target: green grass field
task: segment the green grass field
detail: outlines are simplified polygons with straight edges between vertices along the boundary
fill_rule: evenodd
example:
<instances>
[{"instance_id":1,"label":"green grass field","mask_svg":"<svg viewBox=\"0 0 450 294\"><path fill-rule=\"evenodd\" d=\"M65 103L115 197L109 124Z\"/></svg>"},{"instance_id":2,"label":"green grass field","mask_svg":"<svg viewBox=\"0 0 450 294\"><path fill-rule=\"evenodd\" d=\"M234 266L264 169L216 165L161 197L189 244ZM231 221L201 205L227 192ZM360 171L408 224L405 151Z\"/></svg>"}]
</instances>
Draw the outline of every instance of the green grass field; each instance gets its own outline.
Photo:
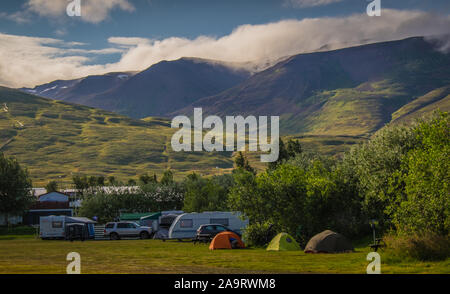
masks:
<instances>
[{"instance_id":1,"label":"green grass field","mask_svg":"<svg viewBox=\"0 0 450 294\"><path fill-rule=\"evenodd\" d=\"M200 174L207 175L221 174L229 171L233 164L230 154L225 152L202 153L196 152L175 152L171 150L170 140L175 130L170 127L170 120L155 118L141 120L134 120L124 116L93 108L38 97L10 89L0 87L0 152L4 152L7 156L14 156L29 172L35 187L44 186L50 180L56 180L64 186L71 184L73 174L113 176L126 183L129 178L137 179L140 174L147 173L151 174L155 173L160 177L165 170L171 168L174 172L177 180L194 171Z\"/></svg>"},{"instance_id":2,"label":"green grass field","mask_svg":"<svg viewBox=\"0 0 450 294\"><path fill-rule=\"evenodd\" d=\"M72 242L64 241L42 241L31 235L2 235L0 239L0 274L33 274L40 273L65 274L68 263L65 258L69 252L78 252L81 257L81 272L86 274L103 273L107 274L120 273L140 274L149 273L268 273L345 273L364 274L369 263L366 259L369 248L357 247L355 253L337 254L306 254L301 251L281 252L268 252L262 249L223 250L209 251L207 244L195 245L189 242L150 240L90 241L83 242L79 241ZM450 273L450 260L439 262L422 262L390 260L389 255L380 251L382 262L382 273L396 274L411 273Z\"/></svg>"}]
</instances>

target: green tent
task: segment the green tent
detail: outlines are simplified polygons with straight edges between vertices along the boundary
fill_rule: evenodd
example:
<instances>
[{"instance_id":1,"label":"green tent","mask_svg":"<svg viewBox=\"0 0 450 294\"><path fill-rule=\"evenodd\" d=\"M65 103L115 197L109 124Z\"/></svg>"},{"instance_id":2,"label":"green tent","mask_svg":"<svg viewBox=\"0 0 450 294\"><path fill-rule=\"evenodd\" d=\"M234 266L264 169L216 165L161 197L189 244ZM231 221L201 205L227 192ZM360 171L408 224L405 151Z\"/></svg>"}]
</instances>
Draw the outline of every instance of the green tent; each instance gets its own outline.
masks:
<instances>
[{"instance_id":1,"label":"green tent","mask_svg":"<svg viewBox=\"0 0 450 294\"><path fill-rule=\"evenodd\" d=\"M266 250L271 251L292 251L301 250L300 246L299 245L295 240L295 239L288 234L286 233L280 233L273 238L269 244Z\"/></svg>"}]
</instances>

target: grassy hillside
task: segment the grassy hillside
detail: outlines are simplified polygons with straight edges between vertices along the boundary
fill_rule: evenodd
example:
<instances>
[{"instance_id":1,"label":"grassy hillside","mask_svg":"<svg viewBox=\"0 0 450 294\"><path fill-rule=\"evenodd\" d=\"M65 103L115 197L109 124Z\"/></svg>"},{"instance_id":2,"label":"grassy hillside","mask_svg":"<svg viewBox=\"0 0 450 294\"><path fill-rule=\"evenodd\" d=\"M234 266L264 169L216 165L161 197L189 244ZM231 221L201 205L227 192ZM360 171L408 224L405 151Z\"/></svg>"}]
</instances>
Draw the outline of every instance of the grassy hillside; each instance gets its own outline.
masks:
<instances>
[{"instance_id":1,"label":"grassy hillside","mask_svg":"<svg viewBox=\"0 0 450 294\"><path fill-rule=\"evenodd\" d=\"M407 104L392 114L392 121L395 123L400 123L398 122L406 123L411 121L422 116L427 115L438 109L442 111L450 111L450 86L446 86L432 91L421 97Z\"/></svg>"},{"instance_id":2,"label":"grassy hillside","mask_svg":"<svg viewBox=\"0 0 450 294\"><path fill-rule=\"evenodd\" d=\"M450 81L450 55L439 52L434 45L421 38L411 38L403 40L371 44L332 51L296 55L266 70L256 74L244 82L217 95L201 99L178 112L192 115L192 107L202 107L205 114L228 115L279 115L281 131L285 135L295 134L329 136L368 136L392 120L391 115L405 105L419 97L435 89L448 85Z\"/></svg>"},{"instance_id":3,"label":"grassy hillside","mask_svg":"<svg viewBox=\"0 0 450 294\"><path fill-rule=\"evenodd\" d=\"M125 181L145 172L160 174L169 167L174 170L177 179L193 171L206 175L227 173L231 171L233 160L232 154L225 152L216 153L200 152L175 152L171 150L170 140L174 130L170 128L170 122L163 118L148 118L141 120L134 120L120 115L97 109L39 97L6 88L0 88L0 151L16 157L29 170L35 186L42 186L52 179L68 184L73 174L80 173L91 175L112 175L121 180ZM345 129L349 135L334 135L333 130L344 127L338 124L316 124L316 134L289 135L285 138L299 139L304 150L317 152L327 155L337 155L347 150L353 145L366 140L369 136L350 135L372 131L364 126ZM448 111L449 103L448 86L434 91L406 105L393 114L393 121L404 121L430 112L438 107ZM351 93L351 90L338 90L327 94L335 96L327 102L330 117L339 117L344 123L351 120L355 112L351 106L351 95L346 96L341 93ZM260 162L260 152L253 153L247 152L252 166L261 171L266 168L266 164ZM367 99L367 113L371 115L364 119L369 126L371 119L378 119L370 110L370 99ZM295 124L295 120L286 120Z\"/></svg>"},{"instance_id":4,"label":"grassy hillside","mask_svg":"<svg viewBox=\"0 0 450 294\"><path fill-rule=\"evenodd\" d=\"M194 170L204 174L223 173L233 166L229 153L176 153L170 149L170 139L174 131L167 120L155 118L143 121L135 120L109 112L88 107L42 98L6 88L0 88L0 150L6 154L16 156L21 163L28 168L36 186L45 184L50 178L70 183L72 173L83 173L91 175L112 175L120 179L125 180L145 172L160 174L168 168L173 168L177 177Z\"/></svg>"}]
</instances>

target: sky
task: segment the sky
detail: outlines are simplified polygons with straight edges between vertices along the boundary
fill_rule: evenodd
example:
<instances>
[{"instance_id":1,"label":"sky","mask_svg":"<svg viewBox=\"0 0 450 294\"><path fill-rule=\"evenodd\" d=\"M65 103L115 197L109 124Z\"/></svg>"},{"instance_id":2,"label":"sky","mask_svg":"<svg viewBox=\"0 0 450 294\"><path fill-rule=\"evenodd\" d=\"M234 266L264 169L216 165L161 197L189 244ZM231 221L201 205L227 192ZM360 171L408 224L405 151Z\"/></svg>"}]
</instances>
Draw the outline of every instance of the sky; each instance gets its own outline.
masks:
<instances>
[{"instance_id":1,"label":"sky","mask_svg":"<svg viewBox=\"0 0 450 294\"><path fill-rule=\"evenodd\" d=\"M73 0L2 0L0 4L0 85L11 87L29 87L59 79L69 79L115 71L142 70L162 60L172 60L187 56L238 62L252 61L256 64L269 64L289 55L315 51L321 48L334 49L373 42L392 40L415 36L441 37L450 34L450 0L381 0L381 16L368 16L365 10L371 1L365 0L81 0L81 16L67 16L66 8ZM441 50L450 49L448 45Z\"/></svg>"}]
</instances>

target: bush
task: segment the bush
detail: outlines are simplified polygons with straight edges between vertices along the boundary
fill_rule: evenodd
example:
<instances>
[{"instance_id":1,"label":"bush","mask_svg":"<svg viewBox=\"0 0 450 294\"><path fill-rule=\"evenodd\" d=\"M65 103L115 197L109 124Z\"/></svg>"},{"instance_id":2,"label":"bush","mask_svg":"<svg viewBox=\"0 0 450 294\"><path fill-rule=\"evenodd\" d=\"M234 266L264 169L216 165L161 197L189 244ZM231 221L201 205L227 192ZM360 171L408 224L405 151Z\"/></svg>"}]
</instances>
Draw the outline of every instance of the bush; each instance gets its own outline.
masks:
<instances>
[{"instance_id":1,"label":"bush","mask_svg":"<svg viewBox=\"0 0 450 294\"><path fill-rule=\"evenodd\" d=\"M185 188L185 194L183 210L187 212L219 211L224 211L228 210L227 200L229 191L234 182L233 181L233 177L229 175L214 176L210 178L203 178L195 174L192 174L187 177L183 183Z\"/></svg>"},{"instance_id":2,"label":"bush","mask_svg":"<svg viewBox=\"0 0 450 294\"><path fill-rule=\"evenodd\" d=\"M329 229L337 231L347 236L352 237L361 231L360 203L356 193L349 191L341 181L337 178L337 174L328 170L321 161L316 160L305 170L301 167L291 165L290 163L280 164L276 168L257 175L244 171L234 173L236 185L232 188L229 197L230 209L243 212L254 223L275 223L279 229L296 237L300 245L305 245L309 238L322 231Z\"/></svg>"},{"instance_id":3,"label":"bush","mask_svg":"<svg viewBox=\"0 0 450 294\"><path fill-rule=\"evenodd\" d=\"M260 247L266 246L270 241L277 233L276 228L267 222L261 223L256 223L248 225L244 231L243 238L247 246Z\"/></svg>"},{"instance_id":4,"label":"bush","mask_svg":"<svg viewBox=\"0 0 450 294\"><path fill-rule=\"evenodd\" d=\"M387 209L398 232L409 233L432 232L445 236L450 233L450 208L449 204L450 160L450 120L447 113L438 113L429 120L421 122L416 129L417 138L420 143L415 149L409 151L402 161L401 169L391 177L389 187L393 196Z\"/></svg>"},{"instance_id":5,"label":"bush","mask_svg":"<svg viewBox=\"0 0 450 294\"><path fill-rule=\"evenodd\" d=\"M17 226L4 227L0 227L0 235L32 235L36 233L36 229L30 226L16 225Z\"/></svg>"},{"instance_id":6,"label":"bush","mask_svg":"<svg viewBox=\"0 0 450 294\"><path fill-rule=\"evenodd\" d=\"M390 260L399 260L412 259L422 261L431 261L444 260L450 257L450 239L449 235L443 236L433 233L424 233L426 234L402 235L389 235L384 237L387 247L387 252Z\"/></svg>"}]
</instances>

